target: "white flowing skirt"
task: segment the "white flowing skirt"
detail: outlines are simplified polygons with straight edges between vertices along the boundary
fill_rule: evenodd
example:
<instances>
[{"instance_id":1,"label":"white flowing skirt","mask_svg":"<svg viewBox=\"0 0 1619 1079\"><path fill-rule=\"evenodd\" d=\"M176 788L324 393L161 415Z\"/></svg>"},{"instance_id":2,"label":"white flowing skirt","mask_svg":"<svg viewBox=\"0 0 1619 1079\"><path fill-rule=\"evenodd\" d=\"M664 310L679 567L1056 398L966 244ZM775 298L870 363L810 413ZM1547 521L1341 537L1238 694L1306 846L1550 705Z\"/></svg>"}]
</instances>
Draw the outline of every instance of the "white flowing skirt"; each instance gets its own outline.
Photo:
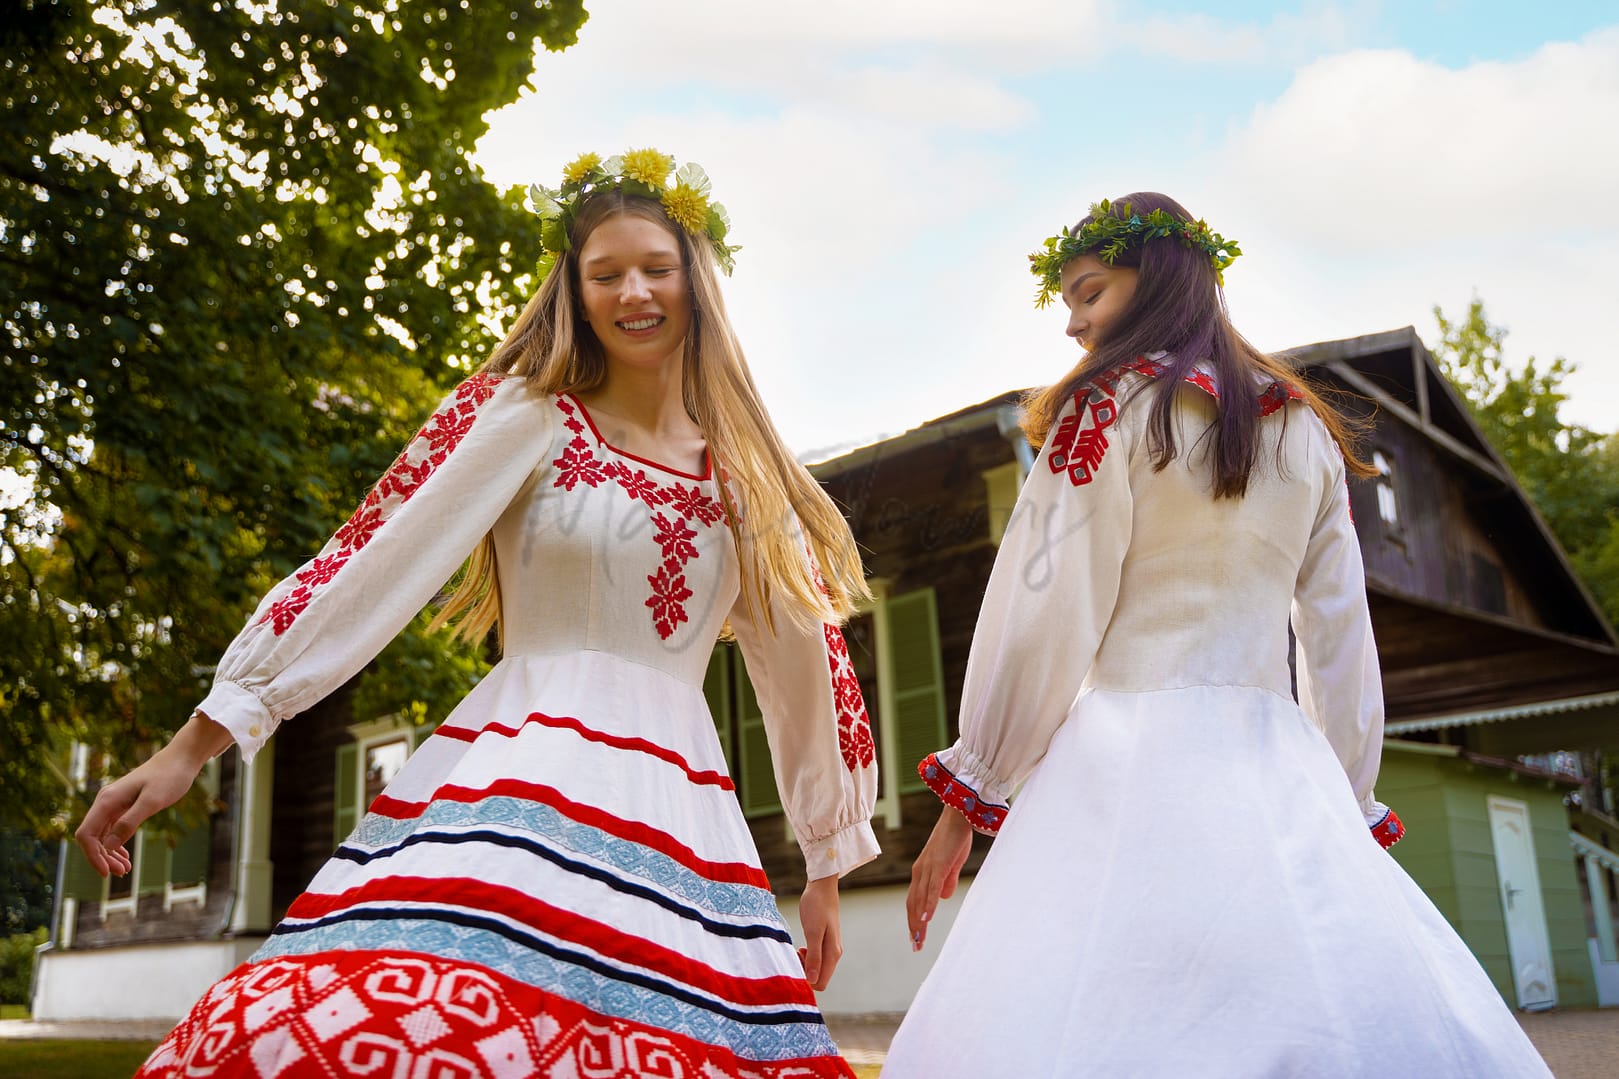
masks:
<instances>
[{"instance_id":1,"label":"white flowing skirt","mask_svg":"<svg viewBox=\"0 0 1619 1079\"><path fill-rule=\"evenodd\" d=\"M1091 1077L1385 1079L1513 1079L1551 1075L1480 966L1435 907L1369 833L1347 779L1323 735L1288 698L1250 687L1193 687L1145 693L1086 690L1016 800L938 958L890 1049L884 1076Z\"/></svg>"}]
</instances>

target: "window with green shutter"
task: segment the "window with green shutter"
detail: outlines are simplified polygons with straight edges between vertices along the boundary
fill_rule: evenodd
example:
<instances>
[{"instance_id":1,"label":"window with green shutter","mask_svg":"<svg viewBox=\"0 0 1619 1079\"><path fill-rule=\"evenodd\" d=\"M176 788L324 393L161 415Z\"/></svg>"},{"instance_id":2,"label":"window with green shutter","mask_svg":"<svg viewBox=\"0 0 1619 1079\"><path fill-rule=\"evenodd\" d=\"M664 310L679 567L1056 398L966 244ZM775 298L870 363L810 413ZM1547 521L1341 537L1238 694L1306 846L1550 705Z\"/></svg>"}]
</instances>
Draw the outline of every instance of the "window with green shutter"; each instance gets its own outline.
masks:
<instances>
[{"instance_id":1,"label":"window with green shutter","mask_svg":"<svg viewBox=\"0 0 1619 1079\"><path fill-rule=\"evenodd\" d=\"M354 829L358 821L361 792L359 766L359 744L346 744L338 747L335 754L334 813L334 846L341 844Z\"/></svg>"},{"instance_id":2,"label":"window with green shutter","mask_svg":"<svg viewBox=\"0 0 1619 1079\"><path fill-rule=\"evenodd\" d=\"M168 848L165 840L142 829L137 837L135 863L135 871L137 882L136 895L162 894L167 883L168 861Z\"/></svg>"},{"instance_id":3,"label":"window with green shutter","mask_svg":"<svg viewBox=\"0 0 1619 1079\"><path fill-rule=\"evenodd\" d=\"M65 860L63 879L63 896L83 902L100 902L104 897L107 883L92 867L80 848L74 843L63 843L60 856Z\"/></svg>"},{"instance_id":4,"label":"window with green shutter","mask_svg":"<svg viewBox=\"0 0 1619 1079\"><path fill-rule=\"evenodd\" d=\"M946 745L945 695L935 593L930 587L886 599L891 655L893 716L888 719L893 725L898 756L896 766L898 789L903 793L926 789L916 770L922 758Z\"/></svg>"},{"instance_id":5,"label":"window with green shutter","mask_svg":"<svg viewBox=\"0 0 1619 1079\"><path fill-rule=\"evenodd\" d=\"M736 727L739 764L736 770L740 799L745 817L755 817L781 812L781 804L774 777L763 716L743 662L733 662L734 711L733 716Z\"/></svg>"},{"instance_id":6,"label":"window with green shutter","mask_svg":"<svg viewBox=\"0 0 1619 1079\"><path fill-rule=\"evenodd\" d=\"M184 832L169 851L166 881L173 889L194 887L205 883L207 875L211 837L210 821L206 821Z\"/></svg>"},{"instance_id":7,"label":"window with green shutter","mask_svg":"<svg viewBox=\"0 0 1619 1079\"><path fill-rule=\"evenodd\" d=\"M731 684L731 668L737 662L734 646L722 643L717 644L712 654L704 677L703 693L714 722L728 771L734 776L736 770L733 743L733 704Z\"/></svg>"}]
</instances>

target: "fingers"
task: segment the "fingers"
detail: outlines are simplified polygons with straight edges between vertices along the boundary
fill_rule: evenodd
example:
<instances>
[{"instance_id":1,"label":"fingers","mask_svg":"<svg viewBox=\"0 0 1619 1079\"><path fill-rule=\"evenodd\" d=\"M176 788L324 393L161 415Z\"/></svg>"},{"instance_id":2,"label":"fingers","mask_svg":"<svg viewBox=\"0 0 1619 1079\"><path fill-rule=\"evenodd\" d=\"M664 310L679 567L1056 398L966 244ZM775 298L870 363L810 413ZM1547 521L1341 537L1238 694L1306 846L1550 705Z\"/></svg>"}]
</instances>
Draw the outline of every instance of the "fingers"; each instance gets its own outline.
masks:
<instances>
[{"instance_id":1,"label":"fingers","mask_svg":"<svg viewBox=\"0 0 1619 1079\"><path fill-rule=\"evenodd\" d=\"M827 988L842 954L840 933L835 926L829 926L822 930L806 934L806 946L798 949L799 958L803 967L806 980L814 990L821 991Z\"/></svg>"},{"instance_id":2,"label":"fingers","mask_svg":"<svg viewBox=\"0 0 1619 1079\"><path fill-rule=\"evenodd\" d=\"M133 832L133 828L121 835L117 830L134 799L125 795L125 785L116 782L104 787L98 792L88 812L75 833L75 839L91 867L103 878L111 873L121 875L130 870L130 857L122 848L125 841Z\"/></svg>"},{"instance_id":3,"label":"fingers","mask_svg":"<svg viewBox=\"0 0 1619 1079\"><path fill-rule=\"evenodd\" d=\"M821 942L820 934L814 934L806 937L806 947L800 950L800 956L804 971L805 978L813 988L818 989L822 988L820 981L820 971L822 959Z\"/></svg>"},{"instance_id":4,"label":"fingers","mask_svg":"<svg viewBox=\"0 0 1619 1079\"><path fill-rule=\"evenodd\" d=\"M936 874L924 855L913 865L912 880L906 899L907 921L912 951L920 951L925 941L928 924L935 913L940 896Z\"/></svg>"}]
</instances>

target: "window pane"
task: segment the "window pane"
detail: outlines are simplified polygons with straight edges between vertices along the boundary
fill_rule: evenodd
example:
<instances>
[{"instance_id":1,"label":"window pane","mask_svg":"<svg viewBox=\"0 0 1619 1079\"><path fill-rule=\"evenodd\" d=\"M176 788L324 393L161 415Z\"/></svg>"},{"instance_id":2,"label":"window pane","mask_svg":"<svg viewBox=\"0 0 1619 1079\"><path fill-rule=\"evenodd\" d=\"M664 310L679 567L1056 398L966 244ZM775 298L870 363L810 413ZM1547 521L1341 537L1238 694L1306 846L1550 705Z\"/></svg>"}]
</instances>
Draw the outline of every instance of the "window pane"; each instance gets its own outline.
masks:
<instances>
[{"instance_id":1,"label":"window pane","mask_svg":"<svg viewBox=\"0 0 1619 1079\"><path fill-rule=\"evenodd\" d=\"M409 739L402 735L396 739L367 747L365 766L365 788L362 804L367 807L402 768L409 754Z\"/></svg>"}]
</instances>

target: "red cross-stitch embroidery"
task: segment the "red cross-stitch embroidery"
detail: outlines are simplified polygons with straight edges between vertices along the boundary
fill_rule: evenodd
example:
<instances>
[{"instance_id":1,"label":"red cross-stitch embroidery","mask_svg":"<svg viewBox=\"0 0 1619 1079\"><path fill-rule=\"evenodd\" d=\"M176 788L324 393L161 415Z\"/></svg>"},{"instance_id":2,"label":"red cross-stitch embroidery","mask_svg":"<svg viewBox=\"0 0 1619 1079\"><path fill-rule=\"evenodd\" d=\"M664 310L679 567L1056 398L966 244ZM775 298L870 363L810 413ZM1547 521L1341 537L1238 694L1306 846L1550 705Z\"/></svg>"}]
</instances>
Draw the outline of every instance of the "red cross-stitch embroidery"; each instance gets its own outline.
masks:
<instances>
[{"instance_id":1,"label":"red cross-stitch embroidery","mask_svg":"<svg viewBox=\"0 0 1619 1079\"><path fill-rule=\"evenodd\" d=\"M669 502L670 495L657 482L649 478L644 470L632 471L620 462L613 466L609 466L620 487L633 499L641 501L649 507L659 506Z\"/></svg>"},{"instance_id":2,"label":"red cross-stitch embroidery","mask_svg":"<svg viewBox=\"0 0 1619 1079\"><path fill-rule=\"evenodd\" d=\"M1075 411L1062 419L1052 440L1048 463L1054 473L1067 472L1071 483L1076 487L1092 482L1108 447L1106 431L1117 420L1118 410L1111 382L1098 380L1085 395L1083 391L1075 396ZM1089 415L1090 427L1083 427L1081 417Z\"/></svg>"},{"instance_id":3,"label":"red cross-stitch embroidery","mask_svg":"<svg viewBox=\"0 0 1619 1079\"><path fill-rule=\"evenodd\" d=\"M242 967L213 986L147 1059L138 1079L177 1079L200 1076L432 1077L436 1079L501 1079L542 1076L602 1077L609 1079L649 1076L714 1079L826 1079L853 1074L835 1053L760 1061L739 1058L732 1050L645 1022L606 1015L492 969L420 953L352 950L265 959Z\"/></svg>"},{"instance_id":4,"label":"red cross-stitch embroidery","mask_svg":"<svg viewBox=\"0 0 1619 1079\"><path fill-rule=\"evenodd\" d=\"M583 482L592 487L596 486L607 478L607 471L591 452L588 442L583 437L575 437L568 445L560 456L552 462L560 471L554 485L572 491L578 483Z\"/></svg>"},{"instance_id":5,"label":"red cross-stitch embroidery","mask_svg":"<svg viewBox=\"0 0 1619 1079\"><path fill-rule=\"evenodd\" d=\"M349 559L351 551L343 550L333 555L319 557L295 575L299 582L312 587L328 583L335 578L337 572Z\"/></svg>"},{"instance_id":6,"label":"red cross-stitch embroidery","mask_svg":"<svg viewBox=\"0 0 1619 1079\"><path fill-rule=\"evenodd\" d=\"M668 503L675 511L689 518L695 518L707 525L716 524L724 515L723 508L717 500L705 494L696 486L686 487L677 482L667 489Z\"/></svg>"},{"instance_id":7,"label":"red cross-stitch embroidery","mask_svg":"<svg viewBox=\"0 0 1619 1079\"><path fill-rule=\"evenodd\" d=\"M602 461L583 433L587 425L574 401L565 395L558 395L554 402L565 417L565 426L576 433L561 456L552 462L560 471L554 485L570 491L581 481L592 487L609 478L633 501L643 504L649 511L668 506L673 513L653 512L650 517L662 561L657 571L646 577L653 593L645 602L660 638L668 639L681 623L689 621L684 602L693 596L683 572L686 565L697 558L695 522L709 528L725 517L720 503L696 486L687 487L676 481L666 485L651 477L644 468L632 469L621 461ZM609 447L592 426L598 442Z\"/></svg>"},{"instance_id":8,"label":"red cross-stitch embroidery","mask_svg":"<svg viewBox=\"0 0 1619 1079\"><path fill-rule=\"evenodd\" d=\"M696 532L689 527L686 519L679 517L671 520L661 513L657 513L652 518L655 528L654 540L659 544L665 562L673 561L682 566L687 562L697 557L697 551L690 541L696 536Z\"/></svg>"},{"instance_id":9,"label":"red cross-stitch embroidery","mask_svg":"<svg viewBox=\"0 0 1619 1079\"><path fill-rule=\"evenodd\" d=\"M861 767L871 765L875 758L875 748L868 715L843 635L836 626L826 624L824 630L829 666L831 672L834 702L838 718L838 735L840 752L847 768L852 772Z\"/></svg>"},{"instance_id":10,"label":"red cross-stitch embroidery","mask_svg":"<svg viewBox=\"0 0 1619 1079\"><path fill-rule=\"evenodd\" d=\"M674 631L677 625L688 620L683 601L692 597L693 593L687 586L680 565L671 560L661 565L657 572L647 577L653 593L647 600L645 605L652 609L655 626L661 638L667 639Z\"/></svg>"},{"instance_id":11,"label":"red cross-stitch embroidery","mask_svg":"<svg viewBox=\"0 0 1619 1079\"><path fill-rule=\"evenodd\" d=\"M468 433L476 417L476 409L493 397L499 376L478 373L457 386L449 400L426 423L315 560L296 574L297 586L272 604L259 623L270 623L276 636L285 632L313 600L316 590L330 583L354 553L363 549L386 523L392 513L419 489Z\"/></svg>"},{"instance_id":12,"label":"red cross-stitch embroidery","mask_svg":"<svg viewBox=\"0 0 1619 1079\"><path fill-rule=\"evenodd\" d=\"M1295 385L1277 381L1267 386L1259 395L1260 416L1264 417L1272 414L1281 408L1290 400L1302 400L1303 396ZM1193 366L1182 379L1217 399L1221 396L1211 375ZM1154 378L1162 378L1168 371L1168 367L1160 362L1141 357L1125 365L1125 369L1136 371Z\"/></svg>"}]
</instances>

